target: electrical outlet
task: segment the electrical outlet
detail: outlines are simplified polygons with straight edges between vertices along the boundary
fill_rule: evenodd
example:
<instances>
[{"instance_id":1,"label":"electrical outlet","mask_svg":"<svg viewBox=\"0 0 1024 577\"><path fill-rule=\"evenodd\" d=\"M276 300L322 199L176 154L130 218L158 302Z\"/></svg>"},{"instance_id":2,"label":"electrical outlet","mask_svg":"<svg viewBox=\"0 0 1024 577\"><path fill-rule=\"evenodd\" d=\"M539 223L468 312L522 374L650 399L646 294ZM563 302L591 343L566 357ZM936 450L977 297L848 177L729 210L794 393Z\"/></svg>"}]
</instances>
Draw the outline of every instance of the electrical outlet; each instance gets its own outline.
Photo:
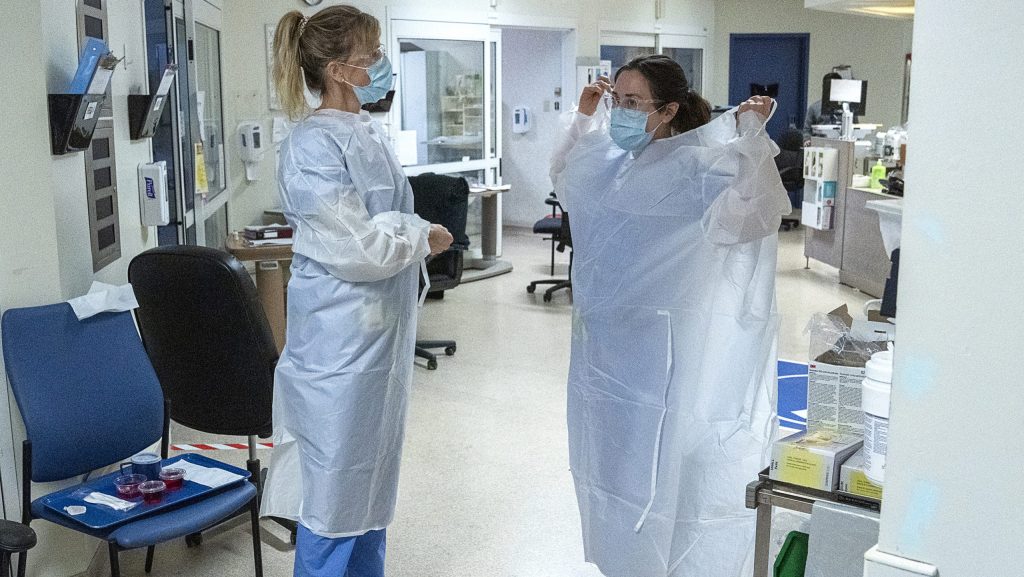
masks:
<instances>
[{"instance_id":1,"label":"electrical outlet","mask_svg":"<svg viewBox=\"0 0 1024 577\"><path fill-rule=\"evenodd\" d=\"M556 100L555 102L554 100L553 106L555 111L559 111L560 109L560 101Z\"/></svg>"}]
</instances>

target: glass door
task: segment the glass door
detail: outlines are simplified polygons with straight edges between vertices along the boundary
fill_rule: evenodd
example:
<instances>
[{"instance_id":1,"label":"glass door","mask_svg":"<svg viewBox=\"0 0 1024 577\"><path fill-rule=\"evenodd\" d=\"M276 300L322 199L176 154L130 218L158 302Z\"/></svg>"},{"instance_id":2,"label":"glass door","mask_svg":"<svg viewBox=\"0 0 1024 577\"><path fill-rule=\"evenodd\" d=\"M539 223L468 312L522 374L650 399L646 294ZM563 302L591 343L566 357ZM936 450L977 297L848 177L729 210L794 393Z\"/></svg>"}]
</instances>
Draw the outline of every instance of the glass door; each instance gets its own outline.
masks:
<instances>
[{"instance_id":1,"label":"glass door","mask_svg":"<svg viewBox=\"0 0 1024 577\"><path fill-rule=\"evenodd\" d=\"M150 83L157 82L168 62L178 63L178 70L170 104L166 109L153 140L154 161L166 161L168 169L168 189L170 193L171 223L158 228L158 241L160 245L185 244L223 248L228 230L225 155L221 83L220 48L220 11L205 2L189 0L146 0L145 9Z\"/></svg>"},{"instance_id":2,"label":"glass door","mask_svg":"<svg viewBox=\"0 0 1024 577\"><path fill-rule=\"evenodd\" d=\"M394 20L392 24L391 54L395 55L394 64L398 77L391 124L401 132L392 135L399 144L399 154L409 176L426 172L463 174L477 184L496 184L500 182L500 83L497 78L500 38L488 25L459 24Z\"/></svg>"}]
</instances>

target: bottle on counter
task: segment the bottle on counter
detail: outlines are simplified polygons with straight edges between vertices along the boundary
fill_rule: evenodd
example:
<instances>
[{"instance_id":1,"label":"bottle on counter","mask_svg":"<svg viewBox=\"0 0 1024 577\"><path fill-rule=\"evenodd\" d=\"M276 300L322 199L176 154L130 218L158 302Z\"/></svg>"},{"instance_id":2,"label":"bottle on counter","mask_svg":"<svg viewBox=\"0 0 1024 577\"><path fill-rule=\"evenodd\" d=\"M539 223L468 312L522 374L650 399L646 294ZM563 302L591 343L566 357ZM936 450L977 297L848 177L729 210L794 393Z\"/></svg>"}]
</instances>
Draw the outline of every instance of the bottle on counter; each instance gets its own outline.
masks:
<instances>
[{"instance_id":1,"label":"bottle on counter","mask_svg":"<svg viewBox=\"0 0 1024 577\"><path fill-rule=\"evenodd\" d=\"M886 178L887 174L887 170L880 158L871 169L869 188L878 190L882 189L881 180Z\"/></svg>"}]
</instances>

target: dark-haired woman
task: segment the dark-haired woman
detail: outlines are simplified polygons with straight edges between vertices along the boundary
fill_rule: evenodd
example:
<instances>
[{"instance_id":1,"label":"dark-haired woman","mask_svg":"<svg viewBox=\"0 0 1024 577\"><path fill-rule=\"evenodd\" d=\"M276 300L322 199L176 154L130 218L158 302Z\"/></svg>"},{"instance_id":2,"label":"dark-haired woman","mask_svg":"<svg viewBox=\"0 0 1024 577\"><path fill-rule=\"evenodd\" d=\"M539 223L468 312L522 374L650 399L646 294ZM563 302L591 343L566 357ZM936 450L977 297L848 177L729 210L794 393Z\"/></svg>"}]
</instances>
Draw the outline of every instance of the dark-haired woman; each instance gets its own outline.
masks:
<instances>
[{"instance_id":1,"label":"dark-haired woman","mask_svg":"<svg viewBox=\"0 0 1024 577\"><path fill-rule=\"evenodd\" d=\"M393 85L391 66L380 45L380 25L374 17L350 6L335 5L308 16L292 10L279 21L274 42L274 81L283 108L298 122L281 146L277 176L283 211L294 232L293 258L289 283L287 340L275 372L274 411L275 449L262 504L263 514L297 520L298 530L294 573L296 577L383 577L386 529L394 512L414 349L419 264L429 254L441 253L453 241L449 232L414 215L412 190L382 128L360 108L381 99ZM317 110L306 110L304 87L321 96Z\"/></svg>"},{"instance_id":2,"label":"dark-haired woman","mask_svg":"<svg viewBox=\"0 0 1024 577\"><path fill-rule=\"evenodd\" d=\"M667 56L636 58L617 72L613 87L605 78L584 89L568 138L551 164L557 195L572 218L575 256L573 338L568 398L570 460L581 514L586 558L609 577L739 577L750 573L748 556L753 550L754 517L745 508L745 485L764 467L777 426L774 413L777 319L774 296L778 225L790 206L772 159L778 150L762 129L773 102L756 97L709 123L708 102L689 89L683 70Z\"/></svg>"}]
</instances>

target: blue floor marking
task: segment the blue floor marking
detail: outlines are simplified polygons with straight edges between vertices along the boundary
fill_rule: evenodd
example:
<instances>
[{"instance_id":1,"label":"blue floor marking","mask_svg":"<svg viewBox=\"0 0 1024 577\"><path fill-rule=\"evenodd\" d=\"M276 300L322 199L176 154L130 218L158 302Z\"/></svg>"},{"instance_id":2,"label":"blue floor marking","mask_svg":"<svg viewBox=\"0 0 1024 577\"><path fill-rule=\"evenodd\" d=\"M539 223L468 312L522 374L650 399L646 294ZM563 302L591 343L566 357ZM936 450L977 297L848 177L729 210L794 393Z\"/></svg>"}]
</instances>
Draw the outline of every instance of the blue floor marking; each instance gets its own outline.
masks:
<instances>
[{"instance_id":1,"label":"blue floor marking","mask_svg":"<svg viewBox=\"0 0 1024 577\"><path fill-rule=\"evenodd\" d=\"M777 408L781 426L802 431L806 429L806 418L796 412L807 410L807 382L808 364L779 360L778 365L778 401Z\"/></svg>"}]
</instances>

